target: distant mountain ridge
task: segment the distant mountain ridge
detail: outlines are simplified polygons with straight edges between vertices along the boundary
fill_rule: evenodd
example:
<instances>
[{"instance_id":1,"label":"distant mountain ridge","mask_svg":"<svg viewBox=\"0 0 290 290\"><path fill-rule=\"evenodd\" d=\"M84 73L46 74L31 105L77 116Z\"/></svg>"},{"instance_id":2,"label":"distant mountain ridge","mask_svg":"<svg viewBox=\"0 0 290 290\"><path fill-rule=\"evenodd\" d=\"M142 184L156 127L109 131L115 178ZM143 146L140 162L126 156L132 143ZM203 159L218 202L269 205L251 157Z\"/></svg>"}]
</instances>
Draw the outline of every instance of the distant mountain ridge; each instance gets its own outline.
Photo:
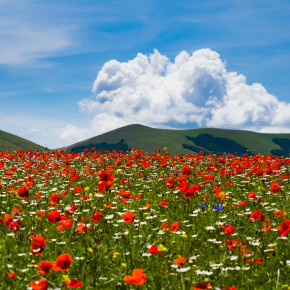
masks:
<instances>
[{"instance_id":1,"label":"distant mountain ridge","mask_svg":"<svg viewBox=\"0 0 290 290\"><path fill-rule=\"evenodd\" d=\"M205 154L214 153L220 154L227 153L232 153L237 155L241 155L247 153L251 155L258 154L265 154L282 155L286 156L290 154L290 134L281 134L259 133L248 131L209 128L201 129L174 130L168 129L158 129L138 124L134 124L119 128L97 136L71 145L64 148L67 152L81 152L86 149L91 150L106 150L111 151L115 150L119 151L123 149L124 153L132 148L142 149L149 153L156 152L158 148L163 149L165 146L170 154L183 154L197 153L203 150Z\"/></svg>"},{"instance_id":2,"label":"distant mountain ridge","mask_svg":"<svg viewBox=\"0 0 290 290\"><path fill-rule=\"evenodd\" d=\"M35 151L36 149L40 151L51 151L47 148L42 146L23 138L13 134L0 130L0 151L15 151L24 150L22 151L28 150Z\"/></svg>"}]
</instances>

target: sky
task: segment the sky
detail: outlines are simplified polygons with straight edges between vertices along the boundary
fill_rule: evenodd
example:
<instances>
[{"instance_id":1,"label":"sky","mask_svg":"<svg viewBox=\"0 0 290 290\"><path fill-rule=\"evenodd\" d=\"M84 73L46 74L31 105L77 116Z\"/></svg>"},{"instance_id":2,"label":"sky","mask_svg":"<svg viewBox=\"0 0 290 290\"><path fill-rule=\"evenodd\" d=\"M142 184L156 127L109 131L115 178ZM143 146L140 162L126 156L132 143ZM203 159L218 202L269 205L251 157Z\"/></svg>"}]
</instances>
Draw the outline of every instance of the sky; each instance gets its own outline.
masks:
<instances>
[{"instance_id":1,"label":"sky","mask_svg":"<svg viewBox=\"0 0 290 290\"><path fill-rule=\"evenodd\" d=\"M249 130L259 132L290 133L290 0L219 0L121 0L69 0L0 0L0 130L12 133L52 149L69 145L126 125L138 123L157 128L191 129L203 127Z\"/></svg>"}]
</instances>

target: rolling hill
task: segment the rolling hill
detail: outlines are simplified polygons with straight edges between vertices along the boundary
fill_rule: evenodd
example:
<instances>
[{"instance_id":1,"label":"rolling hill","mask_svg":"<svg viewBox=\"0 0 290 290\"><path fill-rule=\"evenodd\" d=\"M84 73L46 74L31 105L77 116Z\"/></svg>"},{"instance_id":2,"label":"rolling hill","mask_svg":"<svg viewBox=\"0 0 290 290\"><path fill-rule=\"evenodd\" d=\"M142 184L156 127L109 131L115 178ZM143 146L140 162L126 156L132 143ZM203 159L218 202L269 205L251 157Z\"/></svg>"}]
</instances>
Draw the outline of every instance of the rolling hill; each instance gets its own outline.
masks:
<instances>
[{"instance_id":1,"label":"rolling hill","mask_svg":"<svg viewBox=\"0 0 290 290\"><path fill-rule=\"evenodd\" d=\"M123 149L124 153L132 148L142 149L147 152L156 152L158 148L163 149L165 146L170 154L176 154L185 153L183 154L197 153L202 150L205 154L212 153L232 153L237 155L241 155L245 153L254 154L263 154L286 155L290 154L290 134L269 134L238 130L214 129L215 128L179 130L158 129L145 126L143 125L135 124L119 128L92 138L71 145L63 148L69 152L80 152L86 149L91 150L93 148L111 151L115 150L119 151Z\"/></svg>"},{"instance_id":2,"label":"rolling hill","mask_svg":"<svg viewBox=\"0 0 290 290\"><path fill-rule=\"evenodd\" d=\"M40 151L49 151L49 149L32 142L28 140L12 134L8 133L4 131L0 130L0 151L15 151L24 150L22 151L29 150L34 151L37 149Z\"/></svg>"}]
</instances>

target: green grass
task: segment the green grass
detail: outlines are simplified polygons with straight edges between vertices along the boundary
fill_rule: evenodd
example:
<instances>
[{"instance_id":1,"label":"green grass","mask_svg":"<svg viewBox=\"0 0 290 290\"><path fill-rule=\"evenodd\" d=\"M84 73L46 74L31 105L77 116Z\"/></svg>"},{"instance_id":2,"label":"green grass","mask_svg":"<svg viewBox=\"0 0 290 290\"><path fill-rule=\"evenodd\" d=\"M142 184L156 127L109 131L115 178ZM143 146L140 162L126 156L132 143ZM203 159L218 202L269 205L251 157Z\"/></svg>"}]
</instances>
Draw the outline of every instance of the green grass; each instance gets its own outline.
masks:
<instances>
[{"instance_id":1,"label":"green grass","mask_svg":"<svg viewBox=\"0 0 290 290\"><path fill-rule=\"evenodd\" d=\"M277 150L281 149L280 146L272 141L273 138L285 138L290 140L290 134L267 134L238 130L230 130L209 128L205 129L175 130L150 128L146 126L136 124L126 126L106 133L83 141L69 146L65 148L69 153L74 147L81 146L86 146L94 144L99 144L103 142L110 144L118 143L122 138L129 148L138 148L148 152L154 152L158 148L162 148L167 147L170 154L177 154L181 153L188 154L193 153L192 151L183 147L182 144L186 144L189 146L199 147L203 151L205 148L198 146L186 138L186 136L195 137L199 136L201 134L209 134L215 137L228 138L245 147L254 154L271 154L271 150Z\"/></svg>"},{"instance_id":2,"label":"green grass","mask_svg":"<svg viewBox=\"0 0 290 290\"><path fill-rule=\"evenodd\" d=\"M0 130L0 150L5 151L9 151L30 150L34 151L37 149L40 151L48 151L48 148L46 148L28 140L12 134L8 133L4 131Z\"/></svg>"}]
</instances>

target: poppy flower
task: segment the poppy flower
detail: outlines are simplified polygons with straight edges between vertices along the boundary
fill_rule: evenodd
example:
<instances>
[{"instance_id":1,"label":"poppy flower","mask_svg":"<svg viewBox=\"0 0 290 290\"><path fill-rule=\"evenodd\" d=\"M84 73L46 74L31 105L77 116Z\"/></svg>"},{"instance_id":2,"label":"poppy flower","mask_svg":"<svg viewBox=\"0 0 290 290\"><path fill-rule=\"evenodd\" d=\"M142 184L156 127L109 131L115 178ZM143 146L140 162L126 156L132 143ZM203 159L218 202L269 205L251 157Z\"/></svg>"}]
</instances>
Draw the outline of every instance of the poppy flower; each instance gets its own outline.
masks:
<instances>
[{"instance_id":1,"label":"poppy flower","mask_svg":"<svg viewBox=\"0 0 290 290\"><path fill-rule=\"evenodd\" d=\"M278 181L273 181L271 186L270 188L270 192L275 193L277 193L281 191L281 188Z\"/></svg>"},{"instance_id":2,"label":"poppy flower","mask_svg":"<svg viewBox=\"0 0 290 290\"><path fill-rule=\"evenodd\" d=\"M250 219L253 223L255 220L260 221L265 221L265 218L261 210L259 209L255 211L250 215Z\"/></svg>"},{"instance_id":3,"label":"poppy flower","mask_svg":"<svg viewBox=\"0 0 290 290\"><path fill-rule=\"evenodd\" d=\"M91 223L96 224L101 218L102 220L102 213L101 212L97 212L96 214L91 216L91 219L94 221Z\"/></svg>"},{"instance_id":4,"label":"poppy flower","mask_svg":"<svg viewBox=\"0 0 290 290\"><path fill-rule=\"evenodd\" d=\"M82 187L76 187L75 189L74 187L74 192L77 193L83 192L82 191Z\"/></svg>"},{"instance_id":5,"label":"poppy flower","mask_svg":"<svg viewBox=\"0 0 290 290\"><path fill-rule=\"evenodd\" d=\"M281 236L285 236L289 233L290 229L290 220L288 219L286 219L282 224L278 226L279 234Z\"/></svg>"},{"instance_id":6,"label":"poppy flower","mask_svg":"<svg viewBox=\"0 0 290 290\"><path fill-rule=\"evenodd\" d=\"M20 229L20 225L18 224L19 222L19 218L17 221L9 223L8 228L10 231L14 230L18 231Z\"/></svg>"},{"instance_id":7,"label":"poppy flower","mask_svg":"<svg viewBox=\"0 0 290 290\"><path fill-rule=\"evenodd\" d=\"M14 279L16 276L15 272L11 272L8 274L11 279Z\"/></svg>"},{"instance_id":8,"label":"poppy flower","mask_svg":"<svg viewBox=\"0 0 290 290\"><path fill-rule=\"evenodd\" d=\"M46 242L45 238L43 236L32 233L31 234L31 238L30 236L31 241L31 245L30 247L31 253L35 256L41 256L45 248Z\"/></svg>"},{"instance_id":9,"label":"poppy flower","mask_svg":"<svg viewBox=\"0 0 290 290\"><path fill-rule=\"evenodd\" d=\"M224 230L224 234L226 235L230 235L234 234L235 230L236 229L232 226L228 224L224 225L223 225L220 227Z\"/></svg>"},{"instance_id":10,"label":"poppy flower","mask_svg":"<svg viewBox=\"0 0 290 290\"><path fill-rule=\"evenodd\" d=\"M48 221L53 223L57 223L61 221L62 219L61 214L57 211L53 211L49 213L48 212L47 219Z\"/></svg>"},{"instance_id":11,"label":"poppy flower","mask_svg":"<svg viewBox=\"0 0 290 290\"><path fill-rule=\"evenodd\" d=\"M284 210L280 210L278 211L274 211L274 215L277 217L284 217L286 213L286 211Z\"/></svg>"},{"instance_id":12,"label":"poppy flower","mask_svg":"<svg viewBox=\"0 0 290 290\"><path fill-rule=\"evenodd\" d=\"M196 290L211 289L211 284L206 282L200 282L202 283L198 283L194 285L193 289Z\"/></svg>"},{"instance_id":13,"label":"poppy flower","mask_svg":"<svg viewBox=\"0 0 290 290\"><path fill-rule=\"evenodd\" d=\"M128 213L124 213L122 216L123 220L127 223L132 223L134 221L135 215L133 212L126 212Z\"/></svg>"},{"instance_id":14,"label":"poppy flower","mask_svg":"<svg viewBox=\"0 0 290 290\"><path fill-rule=\"evenodd\" d=\"M167 221L163 222L160 226L161 229L164 230L165 230L170 227L170 222L165 222Z\"/></svg>"},{"instance_id":15,"label":"poppy flower","mask_svg":"<svg viewBox=\"0 0 290 290\"><path fill-rule=\"evenodd\" d=\"M179 222L177 221L176 221L172 223L170 230L170 232L177 232L179 230L180 226Z\"/></svg>"},{"instance_id":16,"label":"poppy flower","mask_svg":"<svg viewBox=\"0 0 290 290\"><path fill-rule=\"evenodd\" d=\"M181 170L181 174L183 175L187 175L185 176L189 175L192 175L190 168L186 165L183 165L182 169Z\"/></svg>"},{"instance_id":17,"label":"poppy flower","mask_svg":"<svg viewBox=\"0 0 290 290\"><path fill-rule=\"evenodd\" d=\"M109 177L109 176L108 172L104 171L101 171L99 174L99 180L102 181L108 181Z\"/></svg>"},{"instance_id":18,"label":"poppy flower","mask_svg":"<svg viewBox=\"0 0 290 290\"><path fill-rule=\"evenodd\" d=\"M180 257L176 258L173 264L175 265L184 266L186 263L186 258L184 257Z\"/></svg>"},{"instance_id":19,"label":"poppy flower","mask_svg":"<svg viewBox=\"0 0 290 290\"><path fill-rule=\"evenodd\" d=\"M165 201L162 201L158 204L163 207L164 206L168 205L169 204L167 200L163 200Z\"/></svg>"},{"instance_id":20,"label":"poppy flower","mask_svg":"<svg viewBox=\"0 0 290 290\"><path fill-rule=\"evenodd\" d=\"M250 192L248 196L249 201L250 200L254 200L259 198L256 197L256 193L254 192Z\"/></svg>"},{"instance_id":21,"label":"poppy flower","mask_svg":"<svg viewBox=\"0 0 290 290\"><path fill-rule=\"evenodd\" d=\"M82 281L72 278L70 278L70 281L66 283L66 286L69 288L74 288L81 287L83 286Z\"/></svg>"},{"instance_id":22,"label":"poppy flower","mask_svg":"<svg viewBox=\"0 0 290 290\"><path fill-rule=\"evenodd\" d=\"M44 290L48 289L48 286L47 279L43 277L40 277L38 281L36 282L30 282L29 286L33 289L36 290Z\"/></svg>"},{"instance_id":23,"label":"poppy flower","mask_svg":"<svg viewBox=\"0 0 290 290\"><path fill-rule=\"evenodd\" d=\"M59 255L56 260L56 265L55 269L59 271L69 271L71 265L73 261L71 255L66 253L62 253L64 254Z\"/></svg>"},{"instance_id":24,"label":"poppy flower","mask_svg":"<svg viewBox=\"0 0 290 290\"><path fill-rule=\"evenodd\" d=\"M166 181L166 186L171 189L174 189L175 179L173 177L169 177Z\"/></svg>"},{"instance_id":25,"label":"poppy flower","mask_svg":"<svg viewBox=\"0 0 290 290\"><path fill-rule=\"evenodd\" d=\"M38 273L43 274L44 274L48 275L50 271L54 266L54 264L52 262L48 261L40 261L37 266L39 270Z\"/></svg>"},{"instance_id":26,"label":"poppy flower","mask_svg":"<svg viewBox=\"0 0 290 290\"><path fill-rule=\"evenodd\" d=\"M72 219L67 219L69 220L62 220L59 225L57 229L59 231L63 230L64 228L68 228L72 227L73 221Z\"/></svg>"},{"instance_id":27,"label":"poppy flower","mask_svg":"<svg viewBox=\"0 0 290 290\"><path fill-rule=\"evenodd\" d=\"M60 202L59 193L53 193L50 197L49 203L51 204L55 204Z\"/></svg>"},{"instance_id":28,"label":"poppy flower","mask_svg":"<svg viewBox=\"0 0 290 290\"><path fill-rule=\"evenodd\" d=\"M29 195L29 189L25 186L23 186L19 188L18 191L18 196L22 198L27 199Z\"/></svg>"},{"instance_id":29,"label":"poppy flower","mask_svg":"<svg viewBox=\"0 0 290 290\"><path fill-rule=\"evenodd\" d=\"M144 272L144 269L136 269L132 271L132 276L126 275L125 274L124 279L125 283L130 284L137 285L141 285L147 282L147 276Z\"/></svg>"},{"instance_id":30,"label":"poppy flower","mask_svg":"<svg viewBox=\"0 0 290 290\"><path fill-rule=\"evenodd\" d=\"M154 244L148 249L148 253L152 254L156 254L159 253L157 246L154 245Z\"/></svg>"}]
</instances>

